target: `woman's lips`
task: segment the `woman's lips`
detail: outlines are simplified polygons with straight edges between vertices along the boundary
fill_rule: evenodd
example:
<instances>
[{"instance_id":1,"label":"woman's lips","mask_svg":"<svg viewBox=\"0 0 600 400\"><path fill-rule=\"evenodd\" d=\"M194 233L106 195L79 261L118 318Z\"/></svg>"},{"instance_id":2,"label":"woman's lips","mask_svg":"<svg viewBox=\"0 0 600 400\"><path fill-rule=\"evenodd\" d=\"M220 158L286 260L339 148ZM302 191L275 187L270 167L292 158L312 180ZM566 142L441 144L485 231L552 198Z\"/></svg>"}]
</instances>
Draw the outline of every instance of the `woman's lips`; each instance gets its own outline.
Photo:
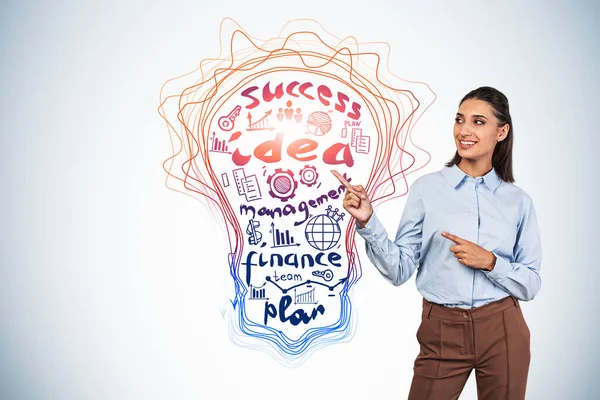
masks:
<instances>
[{"instance_id":1,"label":"woman's lips","mask_svg":"<svg viewBox=\"0 0 600 400\"><path fill-rule=\"evenodd\" d=\"M474 146L477 142L467 141L459 141L459 147L462 149L468 149Z\"/></svg>"}]
</instances>

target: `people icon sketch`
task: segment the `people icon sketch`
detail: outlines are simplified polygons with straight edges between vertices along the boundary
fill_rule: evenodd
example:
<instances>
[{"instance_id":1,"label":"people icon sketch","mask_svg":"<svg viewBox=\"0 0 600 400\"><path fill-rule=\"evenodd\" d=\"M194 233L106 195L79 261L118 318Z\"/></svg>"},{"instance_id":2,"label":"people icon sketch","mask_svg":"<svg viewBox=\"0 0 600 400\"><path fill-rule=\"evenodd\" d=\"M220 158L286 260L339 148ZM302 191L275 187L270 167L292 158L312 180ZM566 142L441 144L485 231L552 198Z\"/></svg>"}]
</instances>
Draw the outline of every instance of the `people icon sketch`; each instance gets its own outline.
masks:
<instances>
[{"instance_id":1,"label":"people icon sketch","mask_svg":"<svg viewBox=\"0 0 600 400\"><path fill-rule=\"evenodd\" d=\"M296 123L301 123L303 117L301 108L296 108L296 113L294 115L294 119Z\"/></svg>"},{"instance_id":2,"label":"people icon sketch","mask_svg":"<svg viewBox=\"0 0 600 400\"><path fill-rule=\"evenodd\" d=\"M294 109L292 108L292 104L293 105L291 100L288 100L286 103L286 107L284 111L285 116L287 120L291 120L292 119L294 114Z\"/></svg>"}]
</instances>

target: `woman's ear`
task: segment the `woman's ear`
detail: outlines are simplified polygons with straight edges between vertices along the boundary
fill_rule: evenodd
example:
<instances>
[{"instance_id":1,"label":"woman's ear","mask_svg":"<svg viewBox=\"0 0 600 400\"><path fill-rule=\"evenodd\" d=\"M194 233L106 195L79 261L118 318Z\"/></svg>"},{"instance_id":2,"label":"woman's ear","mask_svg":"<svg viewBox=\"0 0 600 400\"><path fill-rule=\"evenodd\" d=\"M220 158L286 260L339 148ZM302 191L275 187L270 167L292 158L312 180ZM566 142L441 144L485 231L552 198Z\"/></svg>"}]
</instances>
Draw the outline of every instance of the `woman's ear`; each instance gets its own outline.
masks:
<instances>
[{"instance_id":1,"label":"woman's ear","mask_svg":"<svg viewBox=\"0 0 600 400\"><path fill-rule=\"evenodd\" d=\"M497 140L498 142L504 140L507 136L510 130L510 125L508 124L506 124L500 128L500 133Z\"/></svg>"}]
</instances>

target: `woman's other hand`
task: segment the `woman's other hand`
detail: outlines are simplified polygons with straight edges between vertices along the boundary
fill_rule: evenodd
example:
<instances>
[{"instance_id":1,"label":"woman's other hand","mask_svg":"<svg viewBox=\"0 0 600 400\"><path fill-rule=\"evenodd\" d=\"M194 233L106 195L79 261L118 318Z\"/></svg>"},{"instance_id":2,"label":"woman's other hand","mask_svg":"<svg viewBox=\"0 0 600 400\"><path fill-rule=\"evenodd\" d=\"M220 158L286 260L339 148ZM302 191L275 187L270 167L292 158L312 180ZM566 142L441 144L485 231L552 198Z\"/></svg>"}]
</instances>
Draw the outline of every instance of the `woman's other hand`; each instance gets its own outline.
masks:
<instances>
[{"instance_id":1,"label":"woman's other hand","mask_svg":"<svg viewBox=\"0 0 600 400\"><path fill-rule=\"evenodd\" d=\"M333 174L346 188L346 193L343 202L343 207L348 213L354 217L361 228L364 228L373 213L373 208L365 190L362 185L352 185L338 172L334 170L330 170Z\"/></svg>"},{"instance_id":2,"label":"woman's other hand","mask_svg":"<svg viewBox=\"0 0 600 400\"><path fill-rule=\"evenodd\" d=\"M467 240L446 232L442 232L441 235L457 244L450 246L449 250L453 252L458 261L464 265L472 268L490 271L495 267L496 257L493 253L474 243Z\"/></svg>"}]
</instances>

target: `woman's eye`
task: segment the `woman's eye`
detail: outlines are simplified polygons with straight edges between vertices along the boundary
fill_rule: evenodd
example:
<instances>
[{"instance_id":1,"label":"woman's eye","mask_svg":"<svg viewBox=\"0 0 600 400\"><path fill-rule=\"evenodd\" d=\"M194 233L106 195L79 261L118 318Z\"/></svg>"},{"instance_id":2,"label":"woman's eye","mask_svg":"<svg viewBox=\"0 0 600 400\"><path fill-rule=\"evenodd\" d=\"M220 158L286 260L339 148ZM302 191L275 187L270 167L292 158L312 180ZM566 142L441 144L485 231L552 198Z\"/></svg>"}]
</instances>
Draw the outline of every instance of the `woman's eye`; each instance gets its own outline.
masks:
<instances>
[{"instance_id":1,"label":"woman's eye","mask_svg":"<svg viewBox=\"0 0 600 400\"><path fill-rule=\"evenodd\" d=\"M459 118L455 118L455 123L460 123L461 121L461 119Z\"/></svg>"},{"instance_id":2,"label":"woman's eye","mask_svg":"<svg viewBox=\"0 0 600 400\"><path fill-rule=\"evenodd\" d=\"M479 125L483 125L485 122L481 120L475 120L475 123Z\"/></svg>"}]
</instances>

